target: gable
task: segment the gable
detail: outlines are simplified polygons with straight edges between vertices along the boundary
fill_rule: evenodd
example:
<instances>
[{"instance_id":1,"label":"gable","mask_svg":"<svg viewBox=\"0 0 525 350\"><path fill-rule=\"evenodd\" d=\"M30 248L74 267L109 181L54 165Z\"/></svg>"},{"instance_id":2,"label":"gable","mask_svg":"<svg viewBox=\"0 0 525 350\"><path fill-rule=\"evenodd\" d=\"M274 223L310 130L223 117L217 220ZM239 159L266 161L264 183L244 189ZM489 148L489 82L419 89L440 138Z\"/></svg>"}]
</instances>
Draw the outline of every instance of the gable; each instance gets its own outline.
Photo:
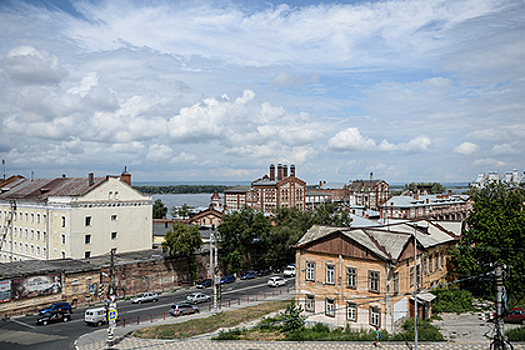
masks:
<instances>
[{"instance_id":1,"label":"gable","mask_svg":"<svg viewBox=\"0 0 525 350\"><path fill-rule=\"evenodd\" d=\"M377 261L382 260L376 255L374 253L353 241L347 237L340 233L336 233L315 241L304 248L304 251L332 255L341 255L345 257Z\"/></svg>"},{"instance_id":2,"label":"gable","mask_svg":"<svg viewBox=\"0 0 525 350\"><path fill-rule=\"evenodd\" d=\"M115 194L118 193L118 201L135 201L140 200L153 201L150 197L142 194L127 184L114 177L109 177L109 178L98 186L97 186L83 196L76 199L79 201L105 201L110 200L110 192L111 194L111 200L115 200Z\"/></svg>"}]
</instances>

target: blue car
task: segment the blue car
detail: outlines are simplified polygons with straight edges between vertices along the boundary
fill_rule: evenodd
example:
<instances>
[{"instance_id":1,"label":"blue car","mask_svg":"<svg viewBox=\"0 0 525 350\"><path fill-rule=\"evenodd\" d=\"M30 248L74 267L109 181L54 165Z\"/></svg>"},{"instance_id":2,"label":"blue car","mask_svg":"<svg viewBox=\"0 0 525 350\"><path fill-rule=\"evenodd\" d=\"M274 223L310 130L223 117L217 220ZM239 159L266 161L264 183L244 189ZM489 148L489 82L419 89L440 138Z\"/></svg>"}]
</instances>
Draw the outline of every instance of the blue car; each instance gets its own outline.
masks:
<instances>
[{"instance_id":1,"label":"blue car","mask_svg":"<svg viewBox=\"0 0 525 350\"><path fill-rule=\"evenodd\" d=\"M70 304L66 302L61 302L59 303L51 304L45 308L40 310L38 314L43 315L50 312L59 311L66 311L71 313L72 309Z\"/></svg>"},{"instance_id":2,"label":"blue car","mask_svg":"<svg viewBox=\"0 0 525 350\"><path fill-rule=\"evenodd\" d=\"M221 279L220 283L222 284L226 284L235 282L236 279L235 276L231 275L227 275Z\"/></svg>"},{"instance_id":3,"label":"blue car","mask_svg":"<svg viewBox=\"0 0 525 350\"><path fill-rule=\"evenodd\" d=\"M248 271L243 275L241 277L242 280L252 279L258 276L256 272L254 271Z\"/></svg>"}]
</instances>

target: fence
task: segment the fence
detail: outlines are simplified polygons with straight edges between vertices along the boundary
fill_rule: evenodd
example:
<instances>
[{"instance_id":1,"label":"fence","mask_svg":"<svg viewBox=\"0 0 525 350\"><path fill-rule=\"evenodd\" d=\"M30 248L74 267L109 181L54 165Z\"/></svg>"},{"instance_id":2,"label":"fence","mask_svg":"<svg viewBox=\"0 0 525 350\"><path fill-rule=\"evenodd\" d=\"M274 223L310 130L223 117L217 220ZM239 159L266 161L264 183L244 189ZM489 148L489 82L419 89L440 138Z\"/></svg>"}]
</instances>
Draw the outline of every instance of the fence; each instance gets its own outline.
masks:
<instances>
[{"instance_id":1,"label":"fence","mask_svg":"<svg viewBox=\"0 0 525 350\"><path fill-rule=\"evenodd\" d=\"M280 289L269 292L265 292L250 296L250 295L217 303L217 310L221 310L223 308L229 308L236 305L241 305L241 303L247 303L260 301L272 297L283 294L284 293L289 294L291 290L294 290L294 287L290 286L285 288ZM118 326L126 327L126 325L138 325L145 322L153 323L156 320L164 320L168 317L172 317L168 310L162 313L146 315L130 316L119 320ZM198 311L207 311L211 312L214 308L213 303L210 303L201 307Z\"/></svg>"}]
</instances>

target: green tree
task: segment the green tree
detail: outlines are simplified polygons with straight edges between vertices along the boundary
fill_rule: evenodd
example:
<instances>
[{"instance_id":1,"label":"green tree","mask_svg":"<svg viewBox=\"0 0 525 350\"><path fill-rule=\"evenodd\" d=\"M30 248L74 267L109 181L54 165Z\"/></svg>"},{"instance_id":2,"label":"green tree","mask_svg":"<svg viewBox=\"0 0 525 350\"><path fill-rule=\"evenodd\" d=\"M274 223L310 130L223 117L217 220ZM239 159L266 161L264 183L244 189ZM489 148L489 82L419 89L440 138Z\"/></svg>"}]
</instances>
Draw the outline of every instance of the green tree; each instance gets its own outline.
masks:
<instances>
[{"instance_id":1,"label":"green tree","mask_svg":"<svg viewBox=\"0 0 525 350\"><path fill-rule=\"evenodd\" d=\"M180 207L172 206L170 210L170 215L173 217L179 217L183 219L189 217L190 211L192 208L185 203Z\"/></svg>"},{"instance_id":2,"label":"green tree","mask_svg":"<svg viewBox=\"0 0 525 350\"><path fill-rule=\"evenodd\" d=\"M222 216L221 224L217 228L220 234L219 245L221 253L221 260L225 265L228 272L240 272L243 267L249 268L253 268L259 265L264 249L261 238L265 232L271 230L271 224L270 219L261 212L257 212L247 207L245 207L239 211L228 214Z\"/></svg>"},{"instance_id":3,"label":"green tree","mask_svg":"<svg viewBox=\"0 0 525 350\"><path fill-rule=\"evenodd\" d=\"M197 277L197 270L195 256L195 250L199 249L202 245L202 239L198 227L193 225L186 225L179 223L174 223L170 229L166 233L165 240L162 244L163 250L164 252L169 251L170 255L181 255L185 257L187 262L188 270L190 274L190 278L194 281Z\"/></svg>"},{"instance_id":4,"label":"green tree","mask_svg":"<svg viewBox=\"0 0 525 350\"><path fill-rule=\"evenodd\" d=\"M489 273L494 270L493 263L500 262L508 266L510 272L506 277L505 282L507 293L517 301L524 297L523 278L525 274L525 226L525 191L523 185L514 187L498 182L492 182L480 189L472 189L470 193L473 206L466 221L467 226L458 246L450 254L459 278L482 275L486 278L478 278L466 281L463 285L477 295L482 294L487 296L492 294L492 279Z\"/></svg>"},{"instance_id":5,"label":"green tree","mask_svg":"<svg viewBox=\"0 0 525 350\"><path fill-rule=\"evenodd\" d=\"M153 219L161 219L165 217L168 210L167 208L160 199L156 199L153 205Z\"/></svg>"},{"instance_id":6,"label":"green tree","mask_svg":"<svg viewBox=\"0 0 525 350\"><path fill-rule=\"evenodd\" d=\"M418 183L412 182L413 183L405 184L404 187L404 191L409 190L414 193L418 193L418 187L431 187L430 194L440 194L445 192L446 188L441 184L437 182L430 183L426 183L422 182Z\"/></svg>"}]
</instances>

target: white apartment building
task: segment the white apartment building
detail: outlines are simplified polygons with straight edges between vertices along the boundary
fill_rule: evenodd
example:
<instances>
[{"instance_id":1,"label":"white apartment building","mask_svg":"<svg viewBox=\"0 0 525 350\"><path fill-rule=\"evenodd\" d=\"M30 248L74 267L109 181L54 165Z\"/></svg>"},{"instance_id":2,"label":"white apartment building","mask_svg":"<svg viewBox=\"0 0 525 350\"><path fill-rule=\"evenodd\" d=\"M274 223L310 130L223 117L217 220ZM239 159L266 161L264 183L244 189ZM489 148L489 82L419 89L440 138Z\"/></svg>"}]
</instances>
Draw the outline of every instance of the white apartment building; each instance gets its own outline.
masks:
<instances>
[{"instance_id":1,"label":"white apartment building","mask_svg":"<svg viewBox=\"0 0 525 350\"><path fill-rule=\"evenodd\" d=\"M84 178L71 178L65 177L50 179L24 179L19 177L12 181L5 180L0 182L0 262L9 262L34 259L46 260L72 258L77 259L106 254L113 249L120 253L149 249L152 247L152 208L153 200L148 196L142 194L131 187L131 174L124 173L120 176L95 177L91 174Z\"/></svg>"}]
</instances>

